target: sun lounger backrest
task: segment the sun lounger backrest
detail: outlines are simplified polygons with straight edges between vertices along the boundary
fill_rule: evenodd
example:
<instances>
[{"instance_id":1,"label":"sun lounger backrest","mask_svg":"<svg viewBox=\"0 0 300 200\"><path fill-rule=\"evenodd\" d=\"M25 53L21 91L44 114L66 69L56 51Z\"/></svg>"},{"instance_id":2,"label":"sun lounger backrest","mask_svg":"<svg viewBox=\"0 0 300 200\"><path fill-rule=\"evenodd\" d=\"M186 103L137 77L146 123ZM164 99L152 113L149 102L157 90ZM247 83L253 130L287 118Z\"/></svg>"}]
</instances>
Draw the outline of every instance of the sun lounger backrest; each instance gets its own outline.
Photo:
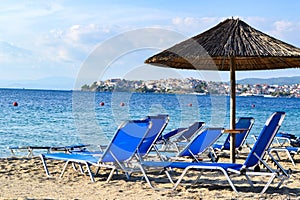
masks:
<instances>
[{"instance_id":1,"label":"sun lounger backrest","mask_svg":"<svg viewBox=\"0 0 300 200\"><path fill-rule=\"evenodd\" d=\"M259 136L247 158L244 164L245 167L251 167L255 166L258 162L259 160L257 156L262 159L263 157L273 140L280 127L285 116L285 112L274 112L269 118L266 122Z\"/></svg>"},{"instance_id":2,"label":"sun lounger backrest","mask_svg":"<svg viewBox=\"0 0 300 200\"><path fill-rule=\"evenodd\" d=\"M152 145L154 144L165 128L169 120L169 116L167 115L160 115L156 116L150 116L146 117L152 122L152 124L151 128L145 136L138 148L139 154L141 156L148 154L151 149Z\"/></svg>"},{"instance_id":3,"label":"sun lounger backrest","mask_svg":"<svg viewBox=\"0 0 300 200\"><path fill-rule=\"evenodd\" d=\"M235 128L238 129L248 129L246 130L240 134L236 134L236 148L238 148L243 145L243 144L247 137L254 123L254 118L250 117L240 117L236 124ZM230 135L229 133L224 143L224 145L223 149L228 150L230 149Z\"/></svg>"},{"instance_id":4,"label":"sun lounger backrest","mask_svg":"<svg viewBox=\"0 0 300 200\"><path fill-rule=\"evenodd\" d=\"M178 129L173 129L173 130L163 135L158 139L160 140L164 140L162 139L167 140L176 135L181 133L183 131L187 129L188 128L176 128Z\"/></svg>"},{"instance_id":5,"label":"sun lounger backrest","mask_svg":"<svg viewBox=\"0 0 300 200\"><path fill-rule=\"evenodd\" d=\"M179 152L178 156L190 156L199 154L203 152L208 148L221 136L223 132L223 128L207 128L201 132L194 138L189 143L181 152Z\"/></svg>"},{"instance_id":6,"label":"sun lounger backrest","mask_svg":"<svg viewBox=\"0 0 300 200\"><path fill-rule=\"evenodd\" d=\"M128 121L128 122L121 125L115 134L111 141L111 142L105 151L102 157L101 161L104 162L111 162L111 160L120 161L124 161L130 159L136 152L138 146L151 127L152 123L148 120L150 119L147 119L143 120L138 120Z\"/></svg>"},{"instance_id":7,"label":"sun lounger backrest","mask_svg":"<svg viewBox=\"0 0 300 200\"><path fill-rule=\"evenodd\" d=\"M190 126L178 136L177 140L179 141L184 140L188 140L192 138L192 136L193 136L203 127L205 123L203 122L196 122L194 123Z\"/></svg>"}]
</instances>

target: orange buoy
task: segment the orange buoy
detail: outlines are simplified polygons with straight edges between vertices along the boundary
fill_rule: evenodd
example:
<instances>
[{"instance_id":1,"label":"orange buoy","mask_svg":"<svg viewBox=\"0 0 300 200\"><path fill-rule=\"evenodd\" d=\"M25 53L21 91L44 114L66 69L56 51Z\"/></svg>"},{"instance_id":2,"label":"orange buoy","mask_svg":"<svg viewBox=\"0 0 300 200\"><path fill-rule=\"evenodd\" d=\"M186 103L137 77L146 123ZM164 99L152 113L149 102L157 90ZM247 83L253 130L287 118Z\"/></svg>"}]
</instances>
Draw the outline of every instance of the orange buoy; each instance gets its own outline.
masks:
<instances>
[{"instance_id":1,"label":"orange buoy","mask_svg":"<svg viewBox=\"0 0 300 200\"><path fill-rule=\"evenodd\" d=\"M18 106L18 103L17 102L13 102L13 106L16 106L14 107Z\"/></svg>"},{"instance_id":2,"label":"orange buoy","mask_svg":"<svg viewBox=\"0 0 300 200\"><path fill-rule=\"evenodd\" d=\"M99 104L100 106L104 106L105 105L104 102L100 102Z\"/></svg>"},{"instance_id":3,"label":"orange buoy","mask_svg":"<svg viewBox=\"0 0 300 200\"><path fill-rule=\"evenodd\" d=\"M125 106L125 104L126 103L122 102L121 101L120 106Z\"/></svg>"},{"instance_id":4,"label":"orange buoy","mask_svg":"<svg viewBox=\"0 0 300 200\"><path fill-rule=\"evenodd\" d=\"M192 104L190 103L187 105L190 107L192 107Z\"/></svg>"}]
</instances>

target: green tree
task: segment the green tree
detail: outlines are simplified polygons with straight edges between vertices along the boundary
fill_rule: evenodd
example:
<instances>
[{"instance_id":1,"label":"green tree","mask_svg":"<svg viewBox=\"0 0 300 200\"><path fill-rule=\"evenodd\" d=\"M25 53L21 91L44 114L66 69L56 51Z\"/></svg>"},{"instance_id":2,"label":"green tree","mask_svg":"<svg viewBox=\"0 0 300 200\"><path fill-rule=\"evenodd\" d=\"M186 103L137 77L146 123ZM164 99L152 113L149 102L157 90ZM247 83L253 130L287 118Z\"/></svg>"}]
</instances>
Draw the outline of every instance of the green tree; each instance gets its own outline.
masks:
<instances>
[{"instance_id":1,"label":"green tree","mask_svg":"<svg viewBox=\"0 0 300 200\"><path fill-rule=\"evenodd\" d=\"M89 91L90 89L89 85L86 84L82 86L81 89L83 91Z\"/></svg>"}]
</instances>

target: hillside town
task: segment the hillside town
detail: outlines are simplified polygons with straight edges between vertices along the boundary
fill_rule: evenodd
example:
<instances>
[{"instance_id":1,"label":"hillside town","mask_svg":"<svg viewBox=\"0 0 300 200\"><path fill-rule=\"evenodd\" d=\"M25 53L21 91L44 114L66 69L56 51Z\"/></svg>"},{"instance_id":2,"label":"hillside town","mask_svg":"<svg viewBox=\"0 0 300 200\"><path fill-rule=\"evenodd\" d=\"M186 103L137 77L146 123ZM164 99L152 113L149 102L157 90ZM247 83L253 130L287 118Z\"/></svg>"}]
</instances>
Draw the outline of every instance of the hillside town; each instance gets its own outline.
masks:
<instances>
[{"instance_id":1,"label":"hillside town","mask_svg":"<svg viewBox=\"0 0 300 200\"><path fill-rule=\"evenodd\" d=\"M172 78L156 80L129 80L121 79L115 78L117 79L110 79L103 81L97 81L89 85L83 85L81 89L83 91L108 92L131 92L154 93L166 93L187 94L210 95L210 94L219 95L229 95L230 91L229 83L223 82L218 82L206 81L193 78L189 78L181 79ZM283 85L253 84L255 85L245 84L237 84L236 89L236 94L239 96L253 96L276 97L291 97L300 98L300 82L299 84Z\"/></svg>"}]
</instances>

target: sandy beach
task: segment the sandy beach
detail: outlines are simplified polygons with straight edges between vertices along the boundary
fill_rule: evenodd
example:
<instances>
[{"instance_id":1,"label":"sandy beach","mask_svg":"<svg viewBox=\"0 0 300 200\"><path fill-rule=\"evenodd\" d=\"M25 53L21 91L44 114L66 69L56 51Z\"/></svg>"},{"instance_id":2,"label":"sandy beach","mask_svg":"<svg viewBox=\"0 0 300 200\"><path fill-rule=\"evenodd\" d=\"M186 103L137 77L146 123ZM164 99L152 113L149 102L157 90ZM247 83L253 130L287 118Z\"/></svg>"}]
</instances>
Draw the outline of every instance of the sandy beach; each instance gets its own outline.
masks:
<instances>
[{"instance_id":1,"label":"sandy beach","mask_svg":"<svg viewBox=\"0 0 300 200\"><path fill-rule=\"evenodd\" d=\"M156 191L152 190L141 177L141 174L135 174L130 180L126 180L125 175L121 173L113 176L113 180L107 184L105 181L109 171L101 171L99 176L95 177L96 182L92 183L89 177L76 172L70 167L65 174L63 178L58 178L64 163L53 161L48 162L50 171L52 172L52 177L48 178L45 174L40 157L34 157L32 158L4 158L0 159L0 199L96 199L184 199L277 199L297 199L300 194L300 168L298 163L295 168L290 162L284 161L280 162L287 168L291 168L293 172L290 178L286 181L280 189L276 189L274 184L269 188L265 194L261 195L258 193L262 185L257 188L251 189L245 180L238 178L234 179L238 186L239 194L234 193L225 179L217 173L208 173L196 184L191 184L191 179L196 177L193 172L188 175L184 184L183 184L174 191L170 190ZM157 183L157 187L168 186L163 180ZM238 162L242 162L245 158L246 154L241 156ZM298 160L300 155L296 155L296 163ZM229 161L226 157L220 161ZM258 182L264 178L257 178Z\"/></svg>"}]
</instances>

